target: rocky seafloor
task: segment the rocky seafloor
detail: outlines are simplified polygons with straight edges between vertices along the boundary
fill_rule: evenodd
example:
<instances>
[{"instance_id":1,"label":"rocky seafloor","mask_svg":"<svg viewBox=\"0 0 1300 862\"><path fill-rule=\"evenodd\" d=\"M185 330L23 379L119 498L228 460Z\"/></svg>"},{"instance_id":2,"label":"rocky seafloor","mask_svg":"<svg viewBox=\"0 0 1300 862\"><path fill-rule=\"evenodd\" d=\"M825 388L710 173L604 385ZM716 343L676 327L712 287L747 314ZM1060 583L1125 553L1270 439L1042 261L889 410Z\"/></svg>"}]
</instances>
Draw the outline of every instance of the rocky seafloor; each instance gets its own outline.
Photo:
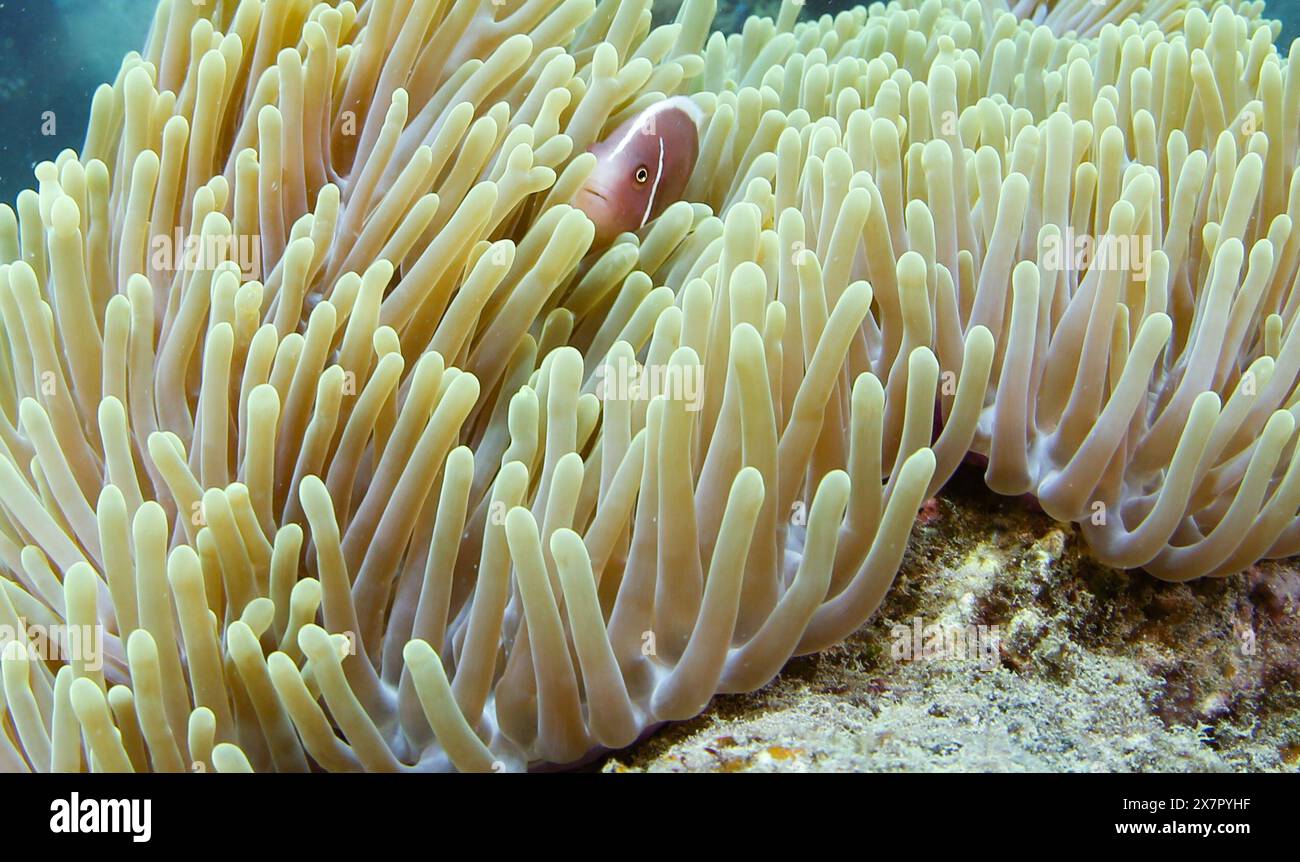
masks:
<instances>
[{"instance_id":1,"label":"rocky seafloor","mask_svg":"<svg viewBox=\"0 0 1300 862\"><path fill-rule=\"evenodd\" d=\"M961 475L922 513L901 572L879 613L846 643L823 653L792 660L777 679L756 693L715 697L708 711L692 721L671 725L634 747L614 754L598 766L605 771L872 771L1300 771L1300 562L1264 562L1240 575L1181 584L1163 583L1143 573L1112 570L1093 562L1076 527L1056 523L1021 500L996 497L972 475ZM930 625L971 637L939 644ZM920 620L920 657L908 656Z\"/></svg>"}]
</instances>

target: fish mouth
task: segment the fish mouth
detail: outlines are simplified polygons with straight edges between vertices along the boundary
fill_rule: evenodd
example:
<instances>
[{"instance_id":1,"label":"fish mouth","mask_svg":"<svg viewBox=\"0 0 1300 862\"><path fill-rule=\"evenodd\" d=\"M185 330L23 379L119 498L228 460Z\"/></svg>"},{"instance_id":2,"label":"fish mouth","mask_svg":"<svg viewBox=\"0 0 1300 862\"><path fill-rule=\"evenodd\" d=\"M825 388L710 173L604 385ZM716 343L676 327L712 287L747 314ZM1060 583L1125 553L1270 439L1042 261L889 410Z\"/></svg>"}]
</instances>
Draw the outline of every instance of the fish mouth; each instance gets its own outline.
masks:
<instances>
[{"instance_id":1,"label":"fish mouth","mask_svg":"<svg viewBox=\"0 0 1300 862\"><path fill-rule=\"evenodd\" d=\"M572 204L578 209L584 212L595 226L595 246L602 247L606 245L622 230L625 219L618 199L609 189L596 187L594 183L581 188L572 200Z\"/></svg>"},{"instance_id":2,"label":"fish mouth","mask_svg":"<svg viewBox=\"0 0 1300 862\"><path fill-rule=\"evenodd\" d=\"M593 221L603 223L617 218L618 205L613 194L608 189L600 189L590 184L581 188L573 199L573 204L578 208L586 212Z\"/></svg>"}]
</instances>

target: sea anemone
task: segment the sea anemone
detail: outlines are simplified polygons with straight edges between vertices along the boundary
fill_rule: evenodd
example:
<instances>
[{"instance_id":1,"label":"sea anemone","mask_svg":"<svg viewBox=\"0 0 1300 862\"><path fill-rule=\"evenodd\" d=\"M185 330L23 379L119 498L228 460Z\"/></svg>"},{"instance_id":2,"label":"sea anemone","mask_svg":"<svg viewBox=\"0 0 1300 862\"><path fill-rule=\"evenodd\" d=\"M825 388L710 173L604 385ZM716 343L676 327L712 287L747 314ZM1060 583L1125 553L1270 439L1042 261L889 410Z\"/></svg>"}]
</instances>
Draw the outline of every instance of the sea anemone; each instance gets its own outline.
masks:
<instances>
[{"instance_id":1,"label":"sea anemone","mask_svg":"<svg viewBox=\"0 0 1300 862\"><path fill-rule=\"evenodd\" d=\"M977 0L879 4L799 24L797 2L729 37L710 32L714 0L686 0L673 24L652 28L649 0L429 0L160 2L148 46L95 94L85 147L37 167L38 186L0 214L0 625L17 634L3 649L0 768L19 771L512 770L573 763L703 709L714 693L755 690L790 658L839 642L874 613L898 570L917 508L974 452L996 492L1034 494L1051 515L1081 523L1102 560L1176 578L1219 573L1300 549L1294 406L1300 355L1298 270L1300 50L1279 56L1257 5L1137 4L1118 26L1065 3L1044 14ZM588 147L648 105L685 95L703 112L699 158L680 200L640 230L594 248L595 225L572 201L596 162ZM1145 237L1149 268L1098 258L1071 267L1076 233L1107 243ZM103 647L53 658L34 649L44 632L96 631Z\"/></svg>"}]
</instances>

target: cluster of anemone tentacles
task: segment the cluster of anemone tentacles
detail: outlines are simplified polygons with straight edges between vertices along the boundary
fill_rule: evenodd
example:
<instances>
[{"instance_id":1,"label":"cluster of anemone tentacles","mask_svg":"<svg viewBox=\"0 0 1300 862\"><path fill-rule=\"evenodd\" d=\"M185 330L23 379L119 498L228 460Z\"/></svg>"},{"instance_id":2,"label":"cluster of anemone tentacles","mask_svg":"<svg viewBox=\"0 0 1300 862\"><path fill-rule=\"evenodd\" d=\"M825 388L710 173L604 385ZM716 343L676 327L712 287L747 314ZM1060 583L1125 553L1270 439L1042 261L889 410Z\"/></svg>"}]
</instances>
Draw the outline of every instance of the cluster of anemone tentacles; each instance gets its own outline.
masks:
<instances>
[{"instance_id":1,"label":"cluster of anemone tentacles","mask_svg":"<svg viewBox=\"0 0 1300 862\"><path fill-rule=\"evenodd\" d=\"M85 147L36 167L37 186L0 211L0 625L8 630L0 692L0 770L518 770L628 744L651 725L698 714L714 693L753 690L791 657L835 644L875 611L900 565L916 510L973 452L996 492L1034 495L1053 517L1079 523L1100 560L1174 579L1219 574L1300 550L1300 461L1295 444L1300 372L1300 48L1279 54L1259 3L909 1L800 22L796 2L730 36L710 32L715 0L685 0L674 23L653 28L649 0L223 0L161 0L147 47L95 94ZM703 112L699 159L681 200L639 232L592 249L593 224L568 202L594 165L586 148L633 113L669 95L690 95ZM646 397L612 388L610 372L637 363L695 385ZM50 655L34 648L79 631L101 633L103 647ZM1080 236L1104 253L1072 266Z\"/></svg>"}]
</instances>

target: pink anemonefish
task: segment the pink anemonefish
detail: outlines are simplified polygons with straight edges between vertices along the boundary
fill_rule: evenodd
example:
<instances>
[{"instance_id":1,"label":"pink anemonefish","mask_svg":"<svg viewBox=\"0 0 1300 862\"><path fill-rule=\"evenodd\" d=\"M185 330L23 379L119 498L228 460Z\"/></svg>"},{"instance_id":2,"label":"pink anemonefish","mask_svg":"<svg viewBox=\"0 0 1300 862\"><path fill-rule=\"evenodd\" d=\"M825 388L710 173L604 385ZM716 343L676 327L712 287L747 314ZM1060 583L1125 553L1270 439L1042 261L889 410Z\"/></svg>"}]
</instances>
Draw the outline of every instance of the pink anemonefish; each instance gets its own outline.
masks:
<instances>
[{"instance_id":1,"label":"pink anemonefish","mask_svg":"<svg viewBox=\"0 0 1300 862\"><path fill-rule=\"evenodd\" d=\"M656 103L625 122L606 138L587 149L598 158L595 168L574 196L573 205L585 212L596 226L593 248L606 247L618 234L639 229L682 196L697 159L699 148L698 124L704 113L688 96L675 96Z\"/></svg>"}]
</instances>

